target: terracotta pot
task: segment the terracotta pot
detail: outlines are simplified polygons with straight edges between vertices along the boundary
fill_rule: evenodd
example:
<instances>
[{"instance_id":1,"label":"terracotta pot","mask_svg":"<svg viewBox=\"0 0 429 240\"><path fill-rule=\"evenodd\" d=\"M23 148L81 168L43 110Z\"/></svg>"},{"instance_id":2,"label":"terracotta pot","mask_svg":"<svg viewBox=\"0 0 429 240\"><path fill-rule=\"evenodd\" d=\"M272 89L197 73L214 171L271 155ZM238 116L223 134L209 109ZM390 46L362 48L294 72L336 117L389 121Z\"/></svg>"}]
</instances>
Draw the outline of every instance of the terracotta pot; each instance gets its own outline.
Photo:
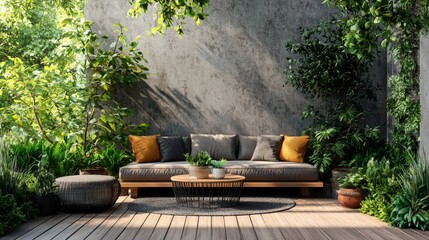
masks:
<instances>
[{"instance_id":1,"label":"terracotta pot","mask_svg":"<svg viewBox=\"0 0 429 240\"><path fill-rule=\"evenodd\" d=\"M338 179L345 176L353 170L350 168L335 168L333 169L332 170L332 198L337 199L338 197L337 191L339 190L339 184Z\"/></svg>"},{"instance_id":2,"label":"terracotta pot","mask_svg":"<svg viewBox=\"0 0 429 240\"><path fill-rule=\"evenodd\" d=\"M201 179L205 179L209 178L209 170L208 166L198 167L193 166L189 166L189 176L192 178Z\"/></svg>"},{"instance_id":3,"label":"terracotta pot","mask_svg":"<svg viewBox=\"0 0 429 240\"><path fill-rule=\"evenodd\" d=\"M353 209L359 208L362 200L363 200L364 196L363 190L358 188L352 189L340 188L340 190L338 190L338 200L341 205L348 208L355 208Z\"/></svg>"},{"instance_id":4,"label":"terracotta pot","mask_svg":"<svg viewBox=\"0 0 429 240\"><path fill-rule=\"evenodd\" d=\"M108 175L108 172L106 168L99 167L97 168L88 168L80 169L79 171L79 175Z\"/></svg>"},{"instance_id":5,"label":"terracotta pot","mask_svg":"<svg viewBox=\"0 0 429 240\"><path fill-rule=\"evenodd\" d=\"M219 179L223 179L225 176L225 169L221 168L213 168L212 174L212 178Z\"/></svg>"}]
</instances>

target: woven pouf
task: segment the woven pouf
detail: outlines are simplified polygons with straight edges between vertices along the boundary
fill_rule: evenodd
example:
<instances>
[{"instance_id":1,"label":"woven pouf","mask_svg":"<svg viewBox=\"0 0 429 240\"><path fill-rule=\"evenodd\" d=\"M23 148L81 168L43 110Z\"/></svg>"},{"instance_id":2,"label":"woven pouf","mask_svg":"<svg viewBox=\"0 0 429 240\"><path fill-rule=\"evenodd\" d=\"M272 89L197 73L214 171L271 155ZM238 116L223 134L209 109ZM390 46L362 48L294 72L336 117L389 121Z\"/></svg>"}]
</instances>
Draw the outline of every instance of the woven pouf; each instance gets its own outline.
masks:
<instances>
[{"instance_id":1,"label":"woven pouf","mask_svg":"<svg viewBox=\"0 0 429 240\"><path fill-rule=\"evenodd\" d=\"M120 193L120 184L114 177L99 175L74 175L72 176L68 176L57 178L56 183L58 186L58 194L60 206L64 212L98 212L106 210L112 207L118 198Z\"/></svg>"}]
</instances>

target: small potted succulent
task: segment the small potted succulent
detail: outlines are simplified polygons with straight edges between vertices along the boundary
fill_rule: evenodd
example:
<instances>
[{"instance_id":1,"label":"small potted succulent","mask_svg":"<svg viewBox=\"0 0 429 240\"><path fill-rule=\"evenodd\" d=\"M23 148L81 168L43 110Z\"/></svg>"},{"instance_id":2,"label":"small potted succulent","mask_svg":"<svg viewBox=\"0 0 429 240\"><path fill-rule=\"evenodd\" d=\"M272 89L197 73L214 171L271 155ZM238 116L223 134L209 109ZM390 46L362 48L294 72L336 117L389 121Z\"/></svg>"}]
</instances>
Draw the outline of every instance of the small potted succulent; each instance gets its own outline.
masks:
<instances>
[{"instance_id":1,"label":"small potted succulent","mask_svg":"<svg viewBox=\"0 0 429 240\"><path fill-rule=\"evenodd\" d=\"M208 168L212 160L212 159L209 153L202 151L198 151L194 157L190 156L187 152L185 155L186 161L190 164L189 169L189 176L192 178L200 179L204 179L209 178L209 168Z\"/></svg>"},{"instance_id":2,"label":"small potted succulent","mask_svg":"<svg viewBox=\"0 0 429 240\"><path fill-rule=\"evenodd\" d=\"M211 163L210 163L213 168L212 177L216 179L221 179L225 177L225 169L223 167L227 162L227 160L226 159L222 159L219 161L212 160Z\"/></svg>"},{"instance_id":3,"label":"small potted succulent","mask_svg":"<svg viewBox=\"0 0 429 240\"><path fill-rule=\"evenodd\" d=\"M345 177L339 179L340 188L338 191L338 200L341 205L348 208L359 208L361 203L364 198L364 193L362 187L365 183L365 176L358 171L347 174Z\"/></svg>"}]
</instances>

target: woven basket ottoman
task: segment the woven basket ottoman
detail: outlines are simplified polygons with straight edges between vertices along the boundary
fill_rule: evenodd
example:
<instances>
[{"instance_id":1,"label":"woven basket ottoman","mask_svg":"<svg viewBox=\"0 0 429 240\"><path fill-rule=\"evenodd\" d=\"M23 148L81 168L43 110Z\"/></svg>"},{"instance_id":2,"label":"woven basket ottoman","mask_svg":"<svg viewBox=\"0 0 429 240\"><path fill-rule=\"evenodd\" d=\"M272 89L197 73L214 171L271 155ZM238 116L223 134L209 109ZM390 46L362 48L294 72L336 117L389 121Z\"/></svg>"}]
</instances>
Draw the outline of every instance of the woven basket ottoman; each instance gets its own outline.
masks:
<instances>
[{"instance_id":1,"label":"woven basket ottoman","mask_svg":"<svg viewBox=\"0 0 429 240\"><path fill-rule=\"evenodd\" d=\"M95 175L75 175L71 176L68 176L57 178L56 183L58 186L58 191L59 203L62 210L68 212L98 212L106 210L113 206L118 198L120 193L120 185L117 179L111 176Z\"/></svg>"}]
</instances>

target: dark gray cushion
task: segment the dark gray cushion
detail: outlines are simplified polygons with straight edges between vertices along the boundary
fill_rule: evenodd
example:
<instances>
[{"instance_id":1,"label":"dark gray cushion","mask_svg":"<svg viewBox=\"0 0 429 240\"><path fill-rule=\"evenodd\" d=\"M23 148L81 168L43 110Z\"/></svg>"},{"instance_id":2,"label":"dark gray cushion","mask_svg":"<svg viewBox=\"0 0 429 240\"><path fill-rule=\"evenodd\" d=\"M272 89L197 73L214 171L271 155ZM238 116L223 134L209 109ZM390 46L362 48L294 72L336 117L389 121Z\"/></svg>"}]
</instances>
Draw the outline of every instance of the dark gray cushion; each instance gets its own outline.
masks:
<instances>
[{"instance_id":1,"label":"dark gray cushion","mask_svg":"<svg viewBox=\"0 0 429 240\"><path fill-rule=\"evenodd\" d=\"M185 150L185 145L181 136L157 136L157 141L159 145L161 156L161 162L178 161L185 161L185 156L184 158Z\"/></svg>"},{"instance_id":2,"label":"dark gray cushion","mask_svg":"<svg viewBox=\"0 0 429 240\"><path fill-rule=\"evenodd\" d=\"M278 161L279 159L279 154L283 138L283 136L271 135L261 135L263 136L258 136L257 140L257 144L254 152L251 159L253 161Z\"/></svg>"},{"instance_id":3,"label":"dark gray cushion","mask_svg":"<svg viewBox=\"0 0 429 240\"><path fill-rule=\"evenodd\" d=\"M213 159L219 159L224 158L230 160L236 159L235 152L236 154L236 147L237 141L236 139L237 135L226 135L218 134L214 135L206 134L191 134L191 155L195 156L198 151L204 151L208 152Z\"/></svg>"},{"instance_id":4,"label":"dark gray cushion","mask_svg":"<svg viewBox=\"0 0 429 240\"><path fill-rule=\"evenodd\" d=\"M238 160L249 160L251 159L254 152L255 148L257 144L257 136L245 136L239 135L238 137L239 141Z\"/></svg>"}]
</instances>

